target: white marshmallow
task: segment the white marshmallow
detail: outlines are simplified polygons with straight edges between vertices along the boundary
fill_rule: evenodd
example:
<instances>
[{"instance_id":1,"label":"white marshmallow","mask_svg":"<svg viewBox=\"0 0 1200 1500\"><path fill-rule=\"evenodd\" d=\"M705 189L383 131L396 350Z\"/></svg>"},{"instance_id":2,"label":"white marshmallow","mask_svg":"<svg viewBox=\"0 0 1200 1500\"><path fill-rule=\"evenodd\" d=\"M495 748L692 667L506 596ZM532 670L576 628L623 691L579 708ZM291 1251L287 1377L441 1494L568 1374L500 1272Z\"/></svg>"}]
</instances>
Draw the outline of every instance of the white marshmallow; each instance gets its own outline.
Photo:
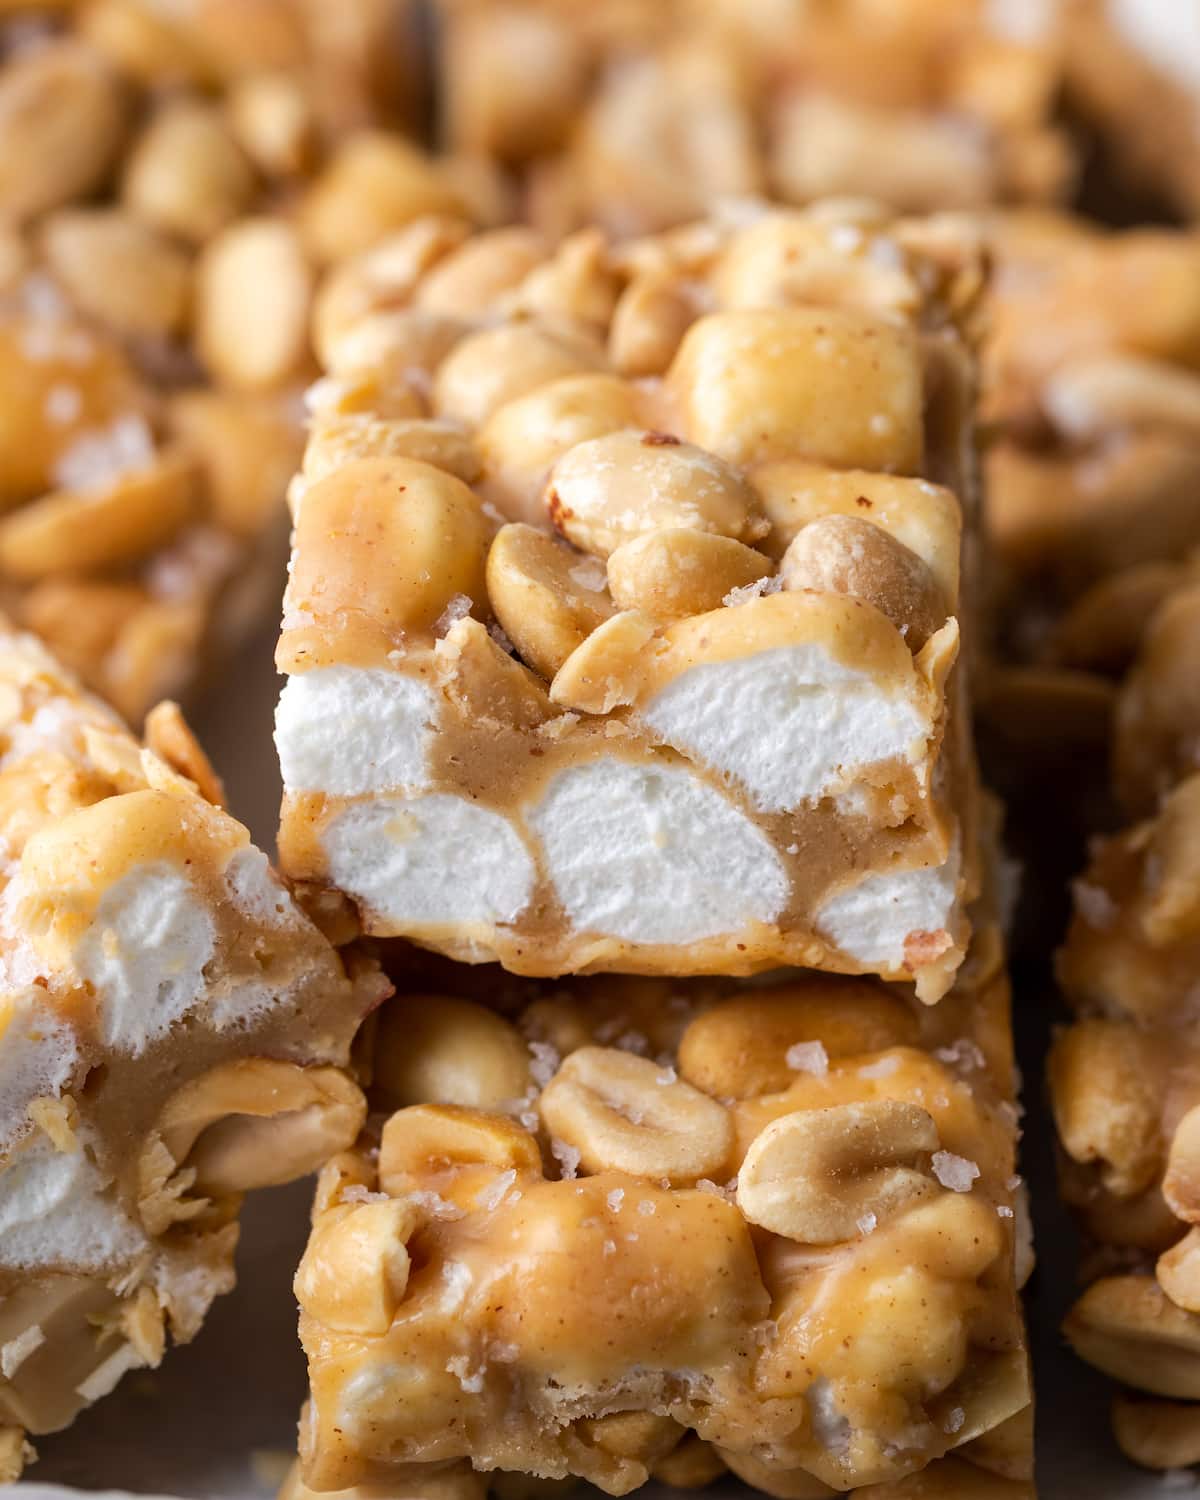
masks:
<instances>
[{"instance_id":1,"label":"white marshmallow","mask_svg":"<svg viewBox=\"0 0 1200 1500\"><path fill-rule=\"evenodd\" d=\"M647 726L669 744L745 786L759 810L782 812L848 788L863 770L892 757L917 763L924 757L933 725L907 697L888 695L871 676L841 663L819 642L773 648L733 660L702 664L678 675L641 707L640 717Z\"/></svg>"},{"instance_id":2,"label":"white marshmallow","mask_svg":"<svg viewBox=\"0 0 1200 1500\"><path fill-rule=\"evenodd\" d=\"M1113 25L1147 62L1187 89L1200 91L1200 10L1192 0L1109 0L1109 14Z\"/></svg>"},{"instance_id":3,"label":"white marshmallow","mask_svg":"<svg viewBox=\"0 0 1200 1500\"><path fill-rule=\"evenodd\" d=\"M285 789L353 796L399 789L422 790L428 783L427 759L437 719L437 702L434 690L414 676L382 669L334 666L292 676L282 690L276 712L275 739Z\"/></svg>"},{"instance_id":4,"label":"white marshmallow","mask_svg":"<svg viewBox=\"0 0 1200 1500\"><path fill-rule=\"evenodd\" d=\"M935 932L953 928L957 907L961 857L957 842L943 865L870 875L827 900L817 913L815 924L819 932L855 961L873 967L898 969L905 963L905 940L914 932Z\"/></svg>"},{"instance_id":5,"label":"white marshmallow","mask_svg":"<svg viewBox=\"0 0 1200 1500\"><path fill-rule=\"evenodd\" d=\"M225 876L230 895L235 904L254 922L264 925L293 925L302 920L300 913L283 883L272 869L266 854L252 845L234 852L226 868Z\"/></svg>"},{"instance_id":6,"label":"white marshmallow","mask_svg":"<svg viewBox=\"0 0 1200 1500\"><path fill-rule=\"evenodd\" d=\"M79 1062L77 1039L72 1029L48 1009L46 991L37 986L12 998L13 1012L0 1037L0 1153L6 1151L29 1127L27 1108L38 1097L58 1097L67 1086Z\"/></svg>"},{"instance_id":7,"label":"white marshmallow","mask_svg":"<svg viewBox=\"0 0 1200 1500\"><path fill-rule=\"evenodd\" d=\"M612 757L561 772L529 819L543 843L549 875L576 929L646 944L679 944L741 930L748 922L772 922L788 900L789 880L768 838L714 789L686 769L629 763Z\"/></svg>"},{"instance_id":8,"label":"white marshmallow","mask_svg":"<svg viewBox=\"0 0 1200 1500\"><path fill-rule=\"evenodd\" d=\"M96 992L101 1036L107 1046L138 1055L199 1002L207 990L203 970L215 952L216 930L211 916L182 871L165 861L134 867L102 895L93 920L74 950L75 967Z\"/></svg>"},{"instance_id":9,"label":"white marshmallow","mask_svg":"<svg viewBox=\"0 0 1200 1500\"><path fill-rule=\"evenodd\" d=\"M62 1153L44 1136L40 1135L13 1156L0 1174L0 1264L9 1267L31 1268L59 1265L88 1272L118 1266L137 1254L146 1243L143 1233L105 1190L106 1184L84 1149Z\"/></svg>"},{"instance_id":10,"label":"white marshmallow","mask_svg":"<svg viewBox=\"0 0 1200 1500\"><path fill-rule=\"evenodd\" d=\"M514 826L500 814L455 795L437 794L411 800L387 799L347 807L325 830L323 841L332 883L364 904L389 931L398 933L437 924L500 924L512 922L528 904L535 881L534 861Z\"/></svg>"}]
</instances>

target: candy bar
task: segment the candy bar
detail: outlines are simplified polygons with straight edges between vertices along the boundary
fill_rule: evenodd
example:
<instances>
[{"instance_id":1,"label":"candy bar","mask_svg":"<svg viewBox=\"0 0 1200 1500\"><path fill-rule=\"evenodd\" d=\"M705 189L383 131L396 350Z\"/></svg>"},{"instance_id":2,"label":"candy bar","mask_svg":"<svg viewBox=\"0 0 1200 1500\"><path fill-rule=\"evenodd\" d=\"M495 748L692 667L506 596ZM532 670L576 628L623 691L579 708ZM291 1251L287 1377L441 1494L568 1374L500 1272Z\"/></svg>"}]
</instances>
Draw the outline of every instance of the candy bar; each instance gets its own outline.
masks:
<instances>
[{"instance_id":1,"label":"candy bar","mask_svg":"<svg viewBox=\"0 0 1200 1500\"><path fill-rule=\"evenodd\" d=\"M287 676L275 727L285 790L280 837L282 867L317 900L348 898L351 926L532 975L593 970L746 973L790 963L913 980L928 1001L947 990L968 942L965 906L977 887L974 774L957 661L975 593L959 557L976 524L970 337L981 278L972 246L956 223L892 222L873 210L834 209L708 222L659 239L618 244L587 230L548 250L530 230L503 230L468 241L454 221L428 220L334 272L317 303L316 327L328 374L311 392L312 429L302 472L291 490L296 532L277 663Z\"/></svg>"},{"instance_id":2,"label":"candy bar","mask_svg":"<svg viewBox=\"0 0 1200 1500\"><path fill-rule=\"evenodd\" d=\"M220 787L175 709L165 705L151 717L149 748L141 748L111 711L87 696L35 641L6 627L0 635L0 832L5 858L0 905L0 951L5 974L0 1010L0 1441L5 1477L14 1477L26 1448L22 1434L56 1431L133 1369L159 1364L168 1334L183 1342L194 1336L213 1297L232 1287L239 1197L245 1189L301 1177L355 1138L366 1111L361 1092L346 1072L350 1042L364 1013L388 987L362 965L352 973L303 915L241 825L212 801Z\"/></svg>"}]
</instances>

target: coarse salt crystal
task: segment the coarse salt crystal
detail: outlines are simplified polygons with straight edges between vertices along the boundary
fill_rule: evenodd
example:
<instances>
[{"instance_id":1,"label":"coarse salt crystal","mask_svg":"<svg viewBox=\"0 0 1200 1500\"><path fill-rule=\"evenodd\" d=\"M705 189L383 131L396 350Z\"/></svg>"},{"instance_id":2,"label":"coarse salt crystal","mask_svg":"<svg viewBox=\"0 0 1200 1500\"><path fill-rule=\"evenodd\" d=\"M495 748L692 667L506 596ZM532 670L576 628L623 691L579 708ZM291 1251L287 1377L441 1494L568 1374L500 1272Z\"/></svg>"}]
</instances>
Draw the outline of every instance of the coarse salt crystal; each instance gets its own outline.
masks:
<instances>
[{"instance_id":1,"label":"coarse salt crystal","mask_svg":"<svg viewBox=\"0 0 1200 1500\"><path fill-rule=\"evenodd\" d=\"M552 1139L550 1143L551 1153L560 1164L560 1175L563 1180L572 1180L577 1177L581 1156L580 1150L558 1139Z\"/></svg>"},{"instance_id":2,"label":"coarse salt crystal","mask_svg":"<svg viewBox=\"0 0 1200 1500\"><path fill-rule=\"evenodd\" d=\"M638 1202L637 1209L638 1213L643 1216L653 1216L656 1212L656 1205L652 1200L644 1199Z\"/></svg>"},{"instance_id":3,"label":"coarse salt crystal","mask_svg":"<svg viewBox=\"0 0 1200 1500\"><path fill-rule=\"evenodd\" d=\"M476 1394L482 1392L484 1384L485 1365L481 1365L474 1371L470 1371L470 1361L468 1355L459 1355L451 1358L447 1363L446 1370L457 1378L461 1388L465 1393Z\"/></svg>"},{"instance_id":4,"label":"coarse salt crystal","mask_svg":"<svg viewBox=\"0 0 1200 1500\"><path fill-rule=\"evenodd\" d=\"M483 1188L476 1194L475 1201L476 1205L486 1210L491 1210L497 1207L516 1179L516 1170L511 1168L500 1174L494 1181Z\"/></svg>"},{"instance_id":5,"label":"coarse salt crystal","mask_svg":"<svg viewBox=\"0 0 1200 1500\"><path fill-rule=\"evenodd\" d=\"M899 1059L893 1054L885 1054L874 1062L859 1067L857 1071L860 1077L871 1079L878 1079L890 1076L896 1072L900 1064Z\"/></svg>"},{"instance_id":6,"label":"coarse salt crystal","mask_svg":"<svg viewBox=\"0 0 1200 1500\"><path fill-rule=\"evenodd\" d=\"M724 597L722 602L725 606L734 608L760 597L778 592L783 588L783 580L781 575L767 575L750 584L732 589Z\"/></svg>"},{"instance_id":7,"label":"coarse salt crystal","mask_svg":"<svg viewBox=\"0 0 1200 1500\"><path fill-rule=\"evenodd\" d=\"M980 1177L980 1170L976 1163L953 1153L945 1151L934 1152L931 1160L934 1175L943 1186L953 1191L963 1193L971 1191L972 1185Z\"/></svg>"},{"instance_id":8,"label":"coarse salt crystal","mask_svg":"<svg viewBox=\"0 0 1200 1500\"><path fill-rule=\"evenodd\" d=\"M460 593L452 596L434 625L434 635L439 639L445 636L459 620L470 614L473 603L469 596Z\"/></svg>"},{"instance_id":9,"label":"coarse salt crystal","mask_svg":"<svg viewBox=\"0 0 1200 1500\"><path fill-rule=\"evenodd\" d=\"M530 1041L528 1045L531 1056L530 1073L535 1083L541 1088L545 1087L557 1071L561 1058L560 1053L551 1044L539 1041Z\"/></svg>"},{"instance_id":10,"label":"coarse salt crystal","mask_svg":"<svg viewBox=\"0 0 1200 1500\"><path fill-rule=\"evenodd\" d=\"M607 1194L606 1198L607 1206L611 1212L619 1212L622 1206L625 1195L625 1190L621 1188L614 1188Z\"/></svg>"},{"instance_id":11,"label":"coarse salt crystal","mask_svg":"<svg viewBox=\"0 0 1200 1500\"><path fill-rule=\"evenodd\" d=\"M944 1426L944 1431L949 1434L954 1434L961 1430L965 1422L965 1410L961 1407L955 1407L948 1413Z\"/></svg>"},{"instance_id":12,"label":"coarse salt crystal","mask_svg":"<svg viewBox=\"0 0 1200 1500\"><path fill-rule=\"evenodd\" d=\"M819 1077L827 1075L829 1068L828 1053L820 1040L795 1043L786 1050L786 1062L789 1069Z\"/></svg>"},{"instance_id":13,"label":"coarse salt crystal","mask_svg":"<svg viewBox=\"0 0 1200 1500\"><path fill-rule=\"evenodd\" d=\"M856 1226L861 1234L865 1236L873 1233L877 1226L878 1221L875 1213L868 1211L861 1216L856 1222Z\"/></svg>"}]
</instances>

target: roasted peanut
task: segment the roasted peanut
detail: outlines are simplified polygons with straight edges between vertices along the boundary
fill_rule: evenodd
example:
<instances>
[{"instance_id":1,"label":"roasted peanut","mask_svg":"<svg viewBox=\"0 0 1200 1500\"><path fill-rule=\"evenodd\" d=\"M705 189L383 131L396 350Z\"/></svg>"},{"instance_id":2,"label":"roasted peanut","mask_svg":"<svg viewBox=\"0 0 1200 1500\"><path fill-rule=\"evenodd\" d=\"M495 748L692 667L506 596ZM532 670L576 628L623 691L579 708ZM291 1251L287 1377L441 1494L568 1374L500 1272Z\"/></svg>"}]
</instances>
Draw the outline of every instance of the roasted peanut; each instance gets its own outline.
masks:
<instances>
[{"instance_id":1,"label":"roasted peanut","mask_svg":"<svg viewBox=\"0 0 1200 1500\"><path fill-rule=\"evenodd\" d=\"M384 1127L379 1156L379 1182L385 1192L401 1194L414 1176L456 1166L486 1166L541 1174L541 1158L533 1136L505 1116L454 1105L419 1105L408 1107L393 1114Z\"/></svg>"},{"instance_id":2,"label":"roasted peanut","mask_svg":"<svg viewBox=\"0 0 1200 1500\"><path fill-rule=\"evenodd\" d=\"M701 449L661 435L627 430L615 432L576 444L557 461L547 482L546 505L554 526L581 549L605 558L626 540L665 528L690 528L750 543L765 534L767 524L752 488L723 461Z\"/></svg>"},{"instance_id":3,"label":"roasted peanut","mask_svg":"<svg viewBox=\"0 0 1200 1500\"><path fill-rule=\"evenodd\" d=\"M689 528L671 528L639 535L613 549L606 562L610 595L620 609L639 611L664 624L719 608L728 594L770 576L774 569L763 554L731 538Z\"/></svg>"},{"instance_id":4,"label":"roasted peanut","mask_svg":"<svg viewBox=\"0 0 1200 1500\"><path fill-rule=\"evenodd\" d=\"M1171 1138L1162 1188L1164 1196L1175 1214L1186 1222L1195 1223L1200 1222L1200 1104L1188 1110L1177 1123Z\"/></svg>"},{"instance_id":5,"label":"roasted peanut","mask_svg":"<svg viewBox=\"0 0 1200 1500\"><path fill-rule=\"evenodd\" d=\"M1048 1071L1057 1126L1064 1148L1075 1161L1098 1163L1103 1185L1123 1197L1132 1197L1150 1185L1162 1167L1163 1145L1161 1130L1161 1090L1153 1048L1144 1034L1126 1023L1090 1017L1073 1025L1059 1036L1049 1056Z\"/></svg>"},{"instance_id":6,"label":"roasted peanut","mask_svg":"<svg viewBox=\"0 0 1200 1500\"><path fill-rule=\"evenodd\" d=\"M1179 1308L1170 1300L1153 1277L1128 1275L1106 1277L1094 1283L1072 1307L1062 1326L1067 1338L1079 1356L1115 1379L1157 1395L1190 1400L1200 1399L1200 1318Z\"/></svg>"},{"instance_id":7,"label":"roasted peanut","mask_svg":"<svg viewBox=\"0 0 1200 1500\"><path fill-rule=\"evenodd\" d=\"M698 315L694 299L672 277L644 274L635 278L623 292L614 309L609 335L609 354L615 369L623 376L636 377L663 374L669 366L687 329Z\"/></svg>"},{"instance_id":8,"label":"roasted peanut","mask_svg":"<svg viewBox=\"0 0 1200 1500\"><path fill-rule=\"evenodd\" d=\"M505 294L511 292L547 253L541 237L525 227L509 227L481 234L452 250L427 272L416 287L413 300L415 306L428 312L464 318L476 318L488 313Z\"/></svg>"},{"instance_id":9,"label":"roasted peanut","mask_svg":"<svg viewBox=\"0 0 1200 1500\"><path fill-rule=\"evenodd\" d=\"M578 443L629 426L636 418L636 395L632 386L608 374L585 374L556 379L497 407L479 430L477 440L486 470L487 496L512 520L544 525L545 513L542 495L548 473L556 460Z\"/></svg>"},{"instance_id":10,"label":"roasted peanut","mask_svg":"<svg viewBox=\"0 0 1200 1500\"><path fill-rule=\"evenodd\" d=\"M946 601L928 564L879 526L856 517L834 515L811 522L792 540L779 567L785 589L811 589L842 593L866 600L892 620L915 654L944 622L948 613Z\"/></svg>"},{"instance_id":11,"label":"roasted peanut","mask_svg":"<svg viewBox=\"0 0 1200 1500\"><path fill-rule=\"evenodd\" d=\"M712 1006L690 1022L679 1043L679 1071L684 1078L716 1097L744 1099L786 1090L796 1077L796 1069L788 1063L788 1053L795 1046L820 1041L827 1058L880 1051L895 1046L911 1045L917 1038L917 1025L909 1010L877 983L864 980L814 975L767 991L743 993Z\"/></svg>"},{"instance_id":12,"label":"roasted peanut","mask_svg":"<svg viewBox=\"0 0 1200 1500\"><path fill-rule=\"evenodd\" d=\"M464 338L451 350L435 374L433 398L435 412L473 427L479 426L503 404L562 377L603 368L603 351L583 337L540 328L533 324L516 323L485 330Z\"/></svg>"},{"instance_id":13,"label":"roasted peanut","mask_svg":"<svg viewBox=\"0 0 1200 1500\"><path fill-rule=\"evenodd\" d=\"M208 245L200 261L197 284L197 348L209 368L221 380L234 387L253 390L278 386L301 373L307 357L312 276L297 235L283 220L266 217L243 220L227 228Z\"/></svg>"},{"instance_id":14,"label":"roasted peanut","mask_svg":"<svg viewBox=\"0 0 1200 1500\"><path fill-rule=\"evenodd\" d=\"M167 105L156 115L138 142L126 166L123 185L123 201L132 212L154 228L197 244L205 242L245 209L254 194L254 172L214 106L183 100Z\"/></svg>"},{"instance_id":15,"label":"roasted peanut","mask_svg":"<svg viewBox=\"0 0 1200 1500\"><path fill-rule=\"evenodd\" d=\"M384 1094L390 1107L421 1103L452 1104L493 1111L525 1095L530 1085L528 1048L513 1026L496 1013L470 1001L441 995L405 996L403 1003L395 1002L383 1014L375 1048L374 1088Z\"/></svg>"},{"instance_id":16,"label":"roasted peanut","mask_svg":"<svg viewBox=\"0 0 1200 1500\"><path fill-rule=\"evenodd\" d=\"M481 459L475 446L456 424L422 418L374 420L371 416L353 414L315 421L304 453L303 478L307 484L315 483L353 460L367 458L409 458L434 466L469 484L480 478Z\"/></svg>"},{"instance_id":17,"label":"roasted peanut","mask_svg":"<svg viewBox=\"0 0 1200 1500\"><path fill-rule=\"evenodd\" d=\"M855 1237L865 1215L881 1221L939 1190L922 1160L939 1147L938 1131L930 1114L914 1105L894 1100L881 1100L798 1112L774 1120L752 1141L738 1176L737 1202L749 1221L804 1244L829 1244Z\"/></svg>"},{"instance_id":18,"label":"roasted peanut","mask_svg":"<svg viewBox=\"0 0 1200 1500\"><path fill-rule=\"evenodd\" d=\"M221 1064L182 1087L166 1102L156 1128L174 1161L196 1169L195 1191L220 1196L296 1180L352 1144L366 1117L366 1103L357 1087L335 1068L307 1068L270 1059L244 1058Z\"/></svg>"},{"instance_id":19,"label":"roasted peanut","mask_svg":"<svg viewBox=\"0 0 1200 1500\"><path fill-rule=\"evenodd\" d=\"M469 233L469 226L463 219L432 216L419 219L364 252L336 266L325 276L314 303L313 330L314 347L324 368L333 368L335 347L361 322L374 314L405 311L418 284L431 265L463 243ZM418 330L450 323L462 329L462 320L409 311L412 322L401 327L410 336L400 341L408 343ZM419 355L412 362L425 365L425 359ZM445 349L441 349L433 363L441 359Z\"/></svg>"},{"instance_id":20,"label":"roasted peanut","mask_svg":"<svg viewBox=\"0 0 1200 1500\"><path fill-rule=\"evenodd\" d=\"M270 397L257 398L207 390L182 392L172 403L169 416L172 431L201 467L209 510L222 527L239 538L260 538L281 510L281 498L300 458L302 431L284 401Z\"/></svg>"},{"instance_id":21,"label":"roasted peanut","mask_svg":"<svg viewBox=\"0 0 1200 1500\"><path fill-rule=\"evenodd\" d=\"M0 139L5 143L0 167L0 218L20 223L96 189L107 175L125 134L126 102L118 79L96 51L72 41L59 41L7 57L0 81Z\"/></svg>"},{"instance_id":22,"label":"roasted peanut","mask_svg":"<svg viewBox=\"0 0 1200 1500\"><path fill-rule=\"evenodd\" d=\"M399 136L379 131L361 131L348 138L335 152L300 204L298 223L308 253L321 264L336 263L376 246L386 235L427 214L461 214L464 204L439 167L416 147Z\"/></svg>"},{"instance_id":23,"label":"roasted peanut","mask_svg":"<svg viewBox=\"0 0 1200 1500\"><path fill-rule=\"evenodd\" d=\"M0 571L27 582L59 573L78 572L125 563L150 553L170 539L185 523L195 508L196 469L186 454L165 451L143 466L127 470L75 490L65 490L48 495L0 521Z\"/></svg>"},{"instance_id":24,"label":"roasted peanut","mask_svg":"<svg viewBox=\"0 0 1200 1500\"><path fill-rule=\"evenodd\" d=\"M1112 1403L1113 1430L1118 1446L1129 1459L1145 1467L1158 1470L1182 1470L1200 1462L1200 1408L1194 1404L1154 1400L1129 1394L1117 1394Z\"/></svg>"},{"instance_id":25,"label":"roasted peanut","mask_svg":"<svg viewBox=\"0 0 1200 1500\"><path fill-rule=\"evenodd\" d=\"M693 1433L688 1433L676 1447L652 1467L652 1477L673 1488L690 1489L706 1487L726 1471L726 1466L719 1453L713 1445L700 1439Z\"/></svg>"},{"instance_id":26,"label":"roasted peanut","mask_svg":"<svg viewBox=\"0 0 1200 1500\"><path fill-rule=\"evenodd\" d=\"M389 1328L407 1288L410 1264L406 1243L418 1224L413 1209L401 1199L331 1208L316 1224L295 1277L294 1292L303 1311L337 1332L361 1335L382 1335Z\"/></svg>"},{"instance_id":27,"label":"roasted peanut","mask_svg":"<svg viewBox=\"0 0 1200 1500\"><path fill-rule=\"evenodd\" d=\"M524 660L548 680L554 677L568 657L613 613L603 577L593 563L532 526L515 523L502 527L492 544L487 561L487 594L494 614Z\"/></svg>"},{"instance_id":28,"label":"roasted peanut","mask_svg":"<svg viewBox=\"0 0 1200 1500\"><path fill-rule=\"evenodd\" d=\"M251 74L236 82L229 93L227 112L231 129L237 142L256 167L268 177L294 176L309 166L314 150L314 120L311 102L301 82L284 74Z\"/></svg>"},{"instance_id":29,"label":"roasted peanut","mask_svg":"<svg viewBox=\"0 0 1200 1500\"><path fill-rule=\"evenodd\" d=\"M614 1170L655 1179L666 1179L675 1185L692 1183L702 1178L720 1178L727 1167L734 1138L731 1117L721 1105L644 1058L612 1048L583 1047L567 1056L539 1099L539 1110L550 1133L580 1152L581 1165L589 1172Z\"/></svg>"},{"instance_id":30,"label":"roasted peanut","mask_svg":"<svg viewBox=\"0 0 1200 1500\"><path fill-rule=\"evenodd\" d=\"M594 714L604 714L635 701L642 678L642 667L656 634L655 621L636 610L617 613L595 628L561 665L550 686L550 700L564 707Z\"/></svg>"},{"instance_id":31,"label":"roasted peanut","mask_svg":"<svg viewBox=\"0 0 1200 1500\"><path fill-rule=\"evenodd\" d=\"M168 240L121 209L65 209L48 218L42 229L42 249L49 267L77 307L124 335L168 336L183 327L190 313L191 269L187 256Z\"/></svg>"},{"instance_id":32,"label":"roasted peanut","mask_svg":"<svg viewBox=\"0 0 1200 1500\"><path fill-rule=\"evenodd\" d=\"M378 634L376 641L391 640L397 631L430 631L454 596L485 599L484 567L487 527L476 497L459 479L411 459L371 458L354 461L310 487L297 520L296 563L288 588L289 605L335 623L342 611L367 618Z\"/></svg>"},{"instance_id":33,"label":"roasted peanut","mask_svg":"<svg viewBox=\"0 0 1200 1500\"><path fill-rule=\"evenodd\" d=\"M1193 1313L1200 1313L1200 1229L1193 1227L1182 1239L1159 1256L1155 1270L1159 1285L1175 1305Z\"/></svg>"},{"instance_id":34,"label":"roasted peanut","mask_svg":"<svg viewBox=\"0 0 1200 1500\"><path fill-rule=\"evenodd\" d=\"M667 390L677 403L687 438L729 462L742 465L797 456L845 468L855 467L915 474L922 456L923 402L921 366L914 334L907 328L858 309L795 307L711 314L691 326L666 377Z\"/></svg>"}]
</instances>

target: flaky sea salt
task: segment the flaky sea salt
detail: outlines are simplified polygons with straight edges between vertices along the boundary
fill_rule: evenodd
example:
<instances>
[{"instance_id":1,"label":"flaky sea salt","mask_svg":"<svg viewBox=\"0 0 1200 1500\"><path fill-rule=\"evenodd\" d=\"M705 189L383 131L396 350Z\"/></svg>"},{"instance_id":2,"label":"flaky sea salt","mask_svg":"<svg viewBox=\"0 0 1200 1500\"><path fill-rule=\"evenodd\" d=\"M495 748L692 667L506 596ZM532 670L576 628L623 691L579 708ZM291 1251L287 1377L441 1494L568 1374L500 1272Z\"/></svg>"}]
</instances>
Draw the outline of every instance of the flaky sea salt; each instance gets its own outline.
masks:
<instances>
[{"instance_id":1,"label":"flaky sea salt","mask_svg":"<svg viewBox=\"0 0 1200 1500\"><path fill-rule=\"evenodd\" d=\"M459 593L452 596L434 625L434 635L439 639L445 636L459 620L469 615L472 607L472 601L467 595Z\"/></svg>"},{"instance_id":2,"label":"flaky sea salt","mask_svg":"<svg viewBox=\"0 0 1200 1500\"><path fill-rule=\"evenodd\" d=\"M856 1226L860 1234L865 1236L873 1233L877 1226L878 1221L875 1213L868 1211L861 1216L856 1222Z\"/></svg>"},{"instance_id":3,"label":"flaky sea salt","mask_svg":"<svg viewBox=\"0 0 1200 1500\"><path fill-rule=\"evenodd\" d=\"M980 1170L976 1163L953 1153L945 1151L938 1151L933 1154L931 1162L934 1175L943 1186L953 1191L963 1193L971 1191L973 1184L980 1176Z\"/></svg>"},{"instance_id":4,"label":"flaky sea salt","mask_svg":"<svg viewBox=\"0 0 1200 1500\"><path fill-rule=\"evenodd\" d=\"M613 1188L606 1196L606 1202L610 1211L615 1213L620 1211L622 1206L625 1195L625 1190L621 1188Z\"/></svg>"},{"instance_id":5,"label":"flaky sea salt","mask_svg":"<svg viewBox=\"0 0 1200 1500\"><path fill-rule=\"evenodd\" d=\"M983 1070L986 1060L981 1048L970 1038L960 1038L948 1046L935 1049L934 1054L935 1058L958 1070L966 1072Z\"/></svg>"},{"instance_id":6,"label":"flaky sea salt","mask_svg":"<svg viewBox=\"0 0 1200 1500\"><path fill-rule=\"evenodd\" d=\"M944 1426L944 1431L948 1434L954 1434L960 1431L965 1422L965 1410L961 1407L954 1407L947 1415Z\"/></svg>"},{"instance_id":7,"label":"flaky sea salt","mask_svg":"<svg viewBox=\"0 0 1200 1500\"><path fill-rule=\"evenodd\" d=\"M561 1056L557 1049L549 1043L538 1041L530 1041L528 1045L531 1056L530 1073L538 1088L544 1088L551 1080L559 1067Z\"/></svg>"},{"instance_id":8,"label":"flaky sea salt","mask_svg":"<svg viewBox=\"0 0 1200 1500\"><path fill-rule=\"evenodd\" d=\"M725 606L734 608L761 597L778 592L783 588L783 580L781 575L767 575L750 584L732 589L724 597L722 602Z\"/></svg>"},{"instance_id":9,"label":"flaky sea salt","mask_svg":"<svg viewBox=\"0 0 1200 1500\"><path fill-rule=\"evenodd\" d=\"M478 1192L475 1198L476 1205L489 1211L497 1207L516 1180L516 1170L511 1168L498 1175L496 1179Z\"/></svg>"},{"instance_id":10,"label":"flaky sea salt","mask_svg":"<svg viewBox=\"0 0 1200 1500\"><path fill-rule=\"evenodd\" d=\"M787 1049L785 1057L788 1068L796 1072L801 1072L820 1077L826 1076L829 1069L828 1053L820 1040L795 1043Z\"/></svg>"},{"instance_id":11,"label":"flaky sea salt","mask_svg":"<svg viewBox=\"0 0 1200 1500\"><path fill-rule=\"evenodd\" d=\"M900 1065L900 1059L894 1054L885 1054L876 1061L859 1067L857 1071L860 1078L875 1079L885 1078L895 1073Z\"/></svg>"},{"instance_id":12,"label":"flaky sea salt","mask_svg":"<svg viewBox=\"0 0 1200 1500\"><path fill-rule=\"evenodd\" d=\"M559 1139L552 1139L550 1143L551 1152L560 1165L560 1175L563 1180L572 1180L577 1177L581 1154L578 1149Z\"/></svg>"},{"instance_id":13,"label":"flaky sea salt","mask_svg":"<svg viewBox=\"0 0 1200 1500\"><path fill-rule=\"evenodd\" d=\"M92 428L80 433L58 459L53 472L54 482L62 488L79 489L105 483L126 472L148 466L154 458L154 442L149 426L141 415L128 413L117 417L106 427Z\"/></svg>"},{"instance_id":14,"label":"flaky sea salt","mask_svg":"<svg viewBox=\"0 0 1200 1500\"><path fill-rule=\"evenodd\" d=\"M481 1364L475 1371L470 1371L470 1361L468 1355L459 1355L451 1358L447 1363L446 1370L457 1378L461 1388L465 1393L477 1394L483 1391L486 1366Z\"/></svg>"},{"instance_id":15,"label":"flaky sea salt","mask_svg":"<svg viewBox=\"0 0 1200 1500\"><path fill-rule=\"evenodd\" d=\"M641 1216L653 1216L656 1212L656 1206L654 1202L648 1199L643 1199L638 1202L637 1211Z\"/></svg>"}]
</instances>

